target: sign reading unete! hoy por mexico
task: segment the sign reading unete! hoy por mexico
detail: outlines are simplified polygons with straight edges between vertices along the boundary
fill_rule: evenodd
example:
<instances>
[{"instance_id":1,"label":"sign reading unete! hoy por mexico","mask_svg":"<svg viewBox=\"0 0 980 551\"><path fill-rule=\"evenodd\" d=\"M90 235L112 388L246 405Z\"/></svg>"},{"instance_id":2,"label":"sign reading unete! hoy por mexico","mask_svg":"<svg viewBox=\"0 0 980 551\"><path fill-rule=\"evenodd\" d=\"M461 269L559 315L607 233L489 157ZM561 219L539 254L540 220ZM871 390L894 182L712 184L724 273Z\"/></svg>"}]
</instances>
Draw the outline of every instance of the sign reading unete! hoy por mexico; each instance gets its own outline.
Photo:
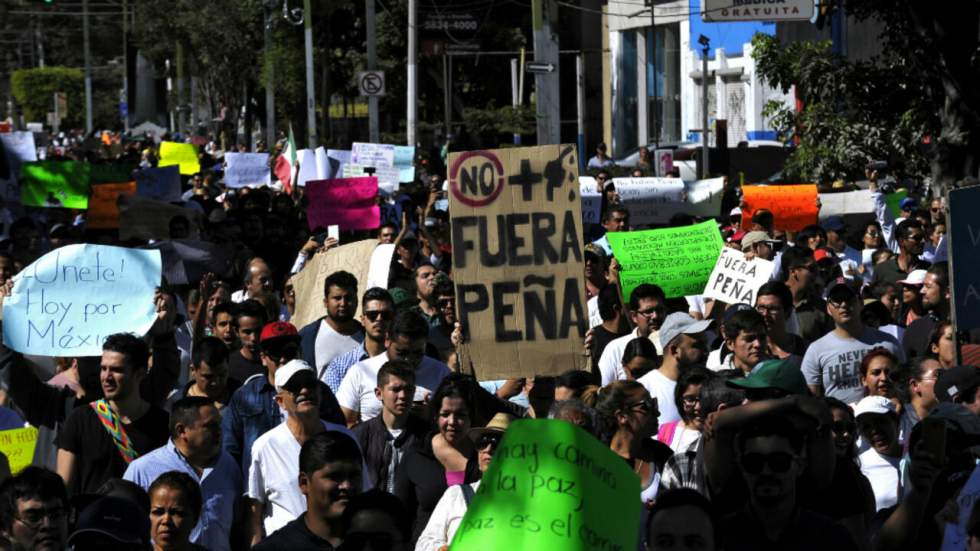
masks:
<instances>
[{"instance_id":1,"label":"sign reading unete! hoy por mexico","mask_svg":"<svg viewBox=\"0 0 980 551\"><path fill-rule=\"evenodd\" d=\"M583 280L582 217L576 155L572 144L453 153L448 159L454 271L459 318L467 337L461 349L461 364L467 366L470 360L480 380L558 374L583 362L578 352L588 324Z\"/></svg>"}]
</instances>

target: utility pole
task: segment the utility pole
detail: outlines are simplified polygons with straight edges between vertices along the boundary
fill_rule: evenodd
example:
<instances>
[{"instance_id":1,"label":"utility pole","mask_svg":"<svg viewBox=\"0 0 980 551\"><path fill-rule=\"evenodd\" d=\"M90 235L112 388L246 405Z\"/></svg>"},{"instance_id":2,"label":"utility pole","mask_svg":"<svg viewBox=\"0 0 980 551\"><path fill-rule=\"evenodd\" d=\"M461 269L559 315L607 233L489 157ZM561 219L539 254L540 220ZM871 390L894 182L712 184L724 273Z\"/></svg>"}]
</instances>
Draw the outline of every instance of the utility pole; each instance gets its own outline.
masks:
<instances>
[{"instance_id":1,"label":"utility pole","mask_svg":"<svg viewBox=\"0 0 980 551\"><path fill-rule=\"evenodd\" d=\"M709 152L708 139L708 95L709 91L708 82L708 59L710 44L709 38L700 35L699 42L702 46L702 132L702 159L701 178L706 180L708 173L708 156Z\"/></svg>"},{"instance_id":2,"label":"utility pole","mask_svg":"<svg viewBox=\"0 0 980 551\"><path fill-rule=\"evenodd\" d=\"M444 105L444 113L445 139L448 141L451 129L451 100L452 102L451 80L448 65L449 56L444 51L442 56L443 66Z\"/></svg>"},{"instance_id":3,"label":"utility pole","mask_svg":"<svg viewBox=\"0 0 980 551\"><path fill-rule=\"evenodd\" d=\"M577 123L577 139L579 168L584 171L586 155L585 146L585 85L584 62L584 54L580 53L576 56Z\"/></svg>"},{"instance_id":4,"label":"utility pole","mask_svg":"<svg viewBox=\"0 0 980 551\"><path fill-rule=\"evenodd\" d=\"M511 76L512 98L512 106L516 113L516 111L519 106L520 95L519 94L518 60L516 58L510 60ZM521 136L519 132L515 132L513 135L513 143L516 145L520 145L521 141Z\"/></svg>"},{"instance_id":5,"label":"utility pole","mask_svg":"<svg viewBox=\"0 0 980 551\"><path fill-rule=\"evenodd\" d=\"M130 128L130 121L128 99L128 27L128 0L123 0L123 34L122 38L123 60L123 82L121 103L125 104L125 113L122 118L125 132L128 133Z\"/></svg>"},{"instance_id":6,"label":"utility pole","mask_svg":"<svg viewBox=\"0 0 980 551\"><path fill-rule=\"evenodd\" d=\"M265 84L266 124L266 146L271 152L276 142L275 115L274 66L274 60L272 50L272 45L273 39L272 32L272 28L274 17L271 10L275 8L275 0L270 3L268 0L265 11L264 40L264 46L265 60L267 65L266 70L266 74L267 80Z\"/></svg>"},{"instance_id":7,"label":"utility pole","mask_svg":"<svg viewBox=\"0 0 980 551\"><path fill-rule=\"evenodd\" d=\"M660 131L659 122L658 111L660 103L659 98L657 64L657 46L658 46L655 17L655 0L650 0L651 42L651 59L653 78L653 98L654 100L652 110L652 126L651 130L653 135L655 149L659 148Z\"/></svg>"},{"instance_id":8,"label":"utility pole","mask_svg":"<svg viewBox=\"0 0 980 551\"><path fill-rule=\"evenodd\" d=\"M407 132L406 139L407 145L412 146L416 145L417 105L417 37L418 31L417 26L417 0L408 0L408 45L407 90L407 121L406 128Z\"/></svg>"},{"instance_id":9,"label":"utility pole","mask_svg":"<svg viewBox=\"0 0 980 551\"><path fill-rule=\"evenodd\" d=\"M376 67L376 35L375 0L365 0L366 22L367 56L368 70L374 70ZM375 96L369 96L368 100L369 114L369 140L373 143L380 143L379 115L378 110L378 98Z\"/></svg>"},{"instance_id":10,"label":"utility pole","mask_svg":"<svg viewBox=\"0 0 980 551\"><path fill-rule=\"evenodd\" d=\"M308 148L315 149L318 145L315 106L315 99L313 65L312 10L310 0L304 0L304 6L303 10L304 16L305 59L306 71L307 118L308 130Z\"/></svg>"},{"instance_id":11,"label":"utility pole","mask_svg":"<svg viewBox=\"0 0 980 551\"><path fill-rule=\"evenodd\" d=\"M176 103L177 131L184 135L187 131L186 126L186 104L185 85L186 81L185 68L186 63L183 46L182 42L178 40L175 45L176 83Z\"/></svg>"},{"instance_id":12,"label":"utility pole","mask_svg":"<svg viewBox=\"0 0 980 551\"><path fill-rule=\"evenodd\" d=\"M537 144L542 145L560 143L559 61L557 36L552 29L552 24L557 21L557 3L553 0L531 0L533 29L534 53L536 62L554 64L554 71L547 73L535 73L536 110L537 116Z\"/></svg>"},{"instance_id":13,"label":"utility pole","mask_svg":"<svg viewBox=\"0 0 980 551\"><path fill-rule=\"evenodd\" d=\"M90 134L94 128L93 118L92 95L91 66L90 43L88 0L83 0L83 31L84 79L86 122L86 133Z\"/></svg>"}]
</instances>

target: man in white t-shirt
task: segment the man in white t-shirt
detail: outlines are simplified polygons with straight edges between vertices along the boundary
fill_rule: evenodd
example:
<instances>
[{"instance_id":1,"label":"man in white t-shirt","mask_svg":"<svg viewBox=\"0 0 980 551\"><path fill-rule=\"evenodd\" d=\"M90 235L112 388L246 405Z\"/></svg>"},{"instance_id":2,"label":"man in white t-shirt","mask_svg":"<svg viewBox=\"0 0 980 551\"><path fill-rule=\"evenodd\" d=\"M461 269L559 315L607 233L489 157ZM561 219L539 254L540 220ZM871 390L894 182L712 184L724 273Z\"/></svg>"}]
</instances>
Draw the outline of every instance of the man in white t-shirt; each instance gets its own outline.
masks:
<instances>
[{"instance_id":1,"label":"man in white t-shirt","mask_svg":"<svg viewBox=\"0 0 980 551\"><path fill-rule=\"evenodd\" d=\"M382 405L375 393L378 373L383 365L390 360L398 359L407 361L415 370L415 381L414 402L421 402L438 387L444 377L451 372L444 363L424 355L429 332L428 324L420 314L412 311L402 311L397 314L385 342L386 352L357 363L348 370L337 392L337 398L349 426L374 418L381 412Z\"/></svg>"},{"instance_id":2,"label":"man in white t-shirt","mask_svg":"<svg viewBox=\"0 0 980 551\"><path fill-rule=\"evenodd\" d=\"M629 316L635 326L634 331L628 334L610 341L603 351L598 363L602 387L616 380L621 380L627 377L622 365L623 354L628 343L635 338L648 338L650 334L661 329L661 325L664 320L666 298L664 292L659 286L651 284L641 284L631 292L629 303Z\"/></svg>"},{"instance_id":3,"label":"man in white t-shirt","mask_svg":"<svg viewBox=\"0 0 980 551\"><path fill-rule=\"evenodd\" d=\"M711 325L712 320L697 321L687 313L675 312L666 317L660 330L660 340L664 351L661 366L657 369L649 372L638 380L658 402L660 413L658 421L660 425L680 419L674 397L677 380L682 372L693 366L703 365L707 354L707 345L704 333Z\"/></svg>"},{"instance_id":4,"label":"man in white t-shirt","mask_svg":"<svg viewBox=\"0 0 980 551\"><path fill-rule=\"evenodd\" d=\"M312 367L302 360L293 360L276 370L274 379L277 392L276 402L286 413L286 418L281 424L259 437L253 445L246 492L249 502L251 544L255 546L265 535L269 535L306 512L306 499L299 487L299 457L302 445L307 439L326 431L339 431L357 440L346 427L322 421L319 416L320 384ZM365 472L364 481L366 487L371 487L370 477Z\"/></svg>"},{"instance_id":5,"label":"man in white t-shirt","mask_svg":"<svg viewBox=\"0 0 980 551\"><path fill-rule=\"evenodd\" d=\"M351 274L345 271L338 271L329 275L324 281L324 302L327 312L326 316L303 327L299 332L304 361L315 367L318 377L323 378L326 368L333 359L359 346L364 341L364 331L362 326L355 318L358 298L357 287L357 279Z\"/></svg>"}]
</instances>

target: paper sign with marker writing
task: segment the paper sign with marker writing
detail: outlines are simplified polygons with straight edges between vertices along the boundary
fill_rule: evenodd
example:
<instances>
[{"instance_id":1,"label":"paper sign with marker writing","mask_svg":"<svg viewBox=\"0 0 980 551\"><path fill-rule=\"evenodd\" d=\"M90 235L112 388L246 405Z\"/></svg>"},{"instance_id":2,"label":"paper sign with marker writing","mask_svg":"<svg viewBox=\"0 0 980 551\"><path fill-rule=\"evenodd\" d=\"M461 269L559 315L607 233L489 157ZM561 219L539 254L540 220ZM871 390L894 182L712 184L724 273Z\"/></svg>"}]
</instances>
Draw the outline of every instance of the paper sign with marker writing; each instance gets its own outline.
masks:
<instances>
[{"instance_id":1,"label":"paper sign with marker writing","mask_svg":"<svg viewBox=\"0 0 980 551\"><path fill-rule=\"evenodd\" d=\"M25 206L48 207L58 207L80 209L88 209L88 202L90 174L90 167L88 163L72 161L38 161L21 165L21 203Z\"/></svg>"},{"instance_id":2,"label":"paper sign with marker writing","mask_svg":"<svg viewBox=\"0 0 980 551\"><path fill-rule=\"evenodd\" d=\"M160 159L157 166L165 166L178 165L182 175L192 175L201 171L198 157L197 148L192 144L163 141L160 145Z\"/></svg>"},{"instance_id":3,"label":"paper sign with marker writing","mask_svg":"<svg viewBox=\"0 0 980 551\"><path fill-rule=\"evenodd\" d=\"M602 194L596 190L596 182L594 178L589 176L580 176L579 179L582 204L582 220L584 225L600 223L601 215Z\"/></svg>"},{"instance_id":4,"label":"paper sign with marker writing","mask_svg":"<svg viewBox=\"0 0 980 551\"><path fill-rule=\"evenodd\" d=\"M491 549L585 551L603 550L633 551L637 549L641 506L639 477L608 447L579 427L562 420L516 420L507 430L453 538L451 547L452 551L485 551Z\"/></svg>"},{"instance_id":5,"label":"paper sign with marker writing","mask_svg":"<svg viewBox=\"0 0 980 551\"><path fill-rule=\"evenodd\" d=\"M48 253L17 274L12 294L3 303L3 338L6 346L24 354L73 357L101 355L103 342L111 334L122 332L144 335L152 325L156 316L153 298L155 290L161 283L161 256L158 250L139 250L108 246L84 244L65 246Z\"/></svg>"},{"instance_id":6,"label":"paper sign with marker writing","mask_svg":"<svg viewBox=\"0 0 980 551\"><path fill-rule=\"evenodd\" d=\"M819 213L820 220L824 220L829 217L834 216L844 216L854 214L865 214L874 212L873 202L870 190L859 190L839 193L823 193L819 194L821 206Z\"/></svg>"},{"instance_id":7,"label":"paper sign with marker writing","mask_svg":"<svg viewBox=\"0 0 980 551\"><path fill-rule=\"evenodd\" d=\"M137 185L135 181L125 183L110 183L93 185L91 189L91 195L89 199L89 207L86 216L86 227L94 229L113 229L119 227L119 214L118 199L120 195L132 195L136 194Z\"/></svg>"},{"instance_id":8,"label":"paper sign with marker writing","mask_svg":"<svg viewBox=\"0 0 980 551\"><path fill-rule=\"evenodd\" d=\"M363 166L377 167L380 166L394 166L395 154L395 145L354 142L351 149L351 163Z\"/></svg>"},{"instance_id":9,"label":"paper sign with marker writing","mask_svg":"<svg viewBox=\"0 0 980 551\"><path fill-rule=\"evenodd\" d=\"M751 227L751 218L758 209L766 209L772 212L775 220L775 228L790 231L798 231L809 225L816 224L818 215L817 202L817 186L813 184L802 184L798 185L779 185L775 186L747 185L742 187L744 206L742 210L742 218L743 228Z\"/></svg>"},{"instance_id":10,"label":"paper sign with marker writing","mask_svg":"<svg viewBox=\"0 0 980 551\"><path fill-rule=\"evenodd\" d=\"M307 216L310 229L337 224L343 230L364 230L375 229L380 226L380 209L376 201L378 185L374 177L359 177L328 180L314 180L307 183L306 194L309 200Z\"/></svg>"},{"instance_id":11,"label":"paper sign with marker writing","mask_svg":"<svg viewBox=\"0 0 980 551\"><path fill-rule=\"evenodd\" d=\"M615 256L621 266L620 279L624 297L628 300L631 293L638 285L645 283L655 284L661 287L668 298L701 294L717 262L723 246L723 240L715 222L711 220L691 226L627 232L611 232L606 234Z\"/></svg>"},{"instance_id":12,"label":"paper sign with marker writing","mask_svg":"<svg viewBox=\"0 0 980 551\"><path fill-rule=\"evenodd\" d=\"M267 153L229 153L224 154L225 166L224 182L227 187L236 188L254 186L271 185L269 162L269 157Z\"/></svg>"},{"instance_id":13,"label":"paper sign with marker writing","mask_svg":"<svg viewBox=\"0 0 980 551\"><path fill-rule=\"evenodd\" d=\"M38 437L38 429L34 427L26 427L24 428L0 431L0 450L6 457L9 463L11 473L15 475L32 463L35 449Z\"/></svg>"},{"instance_id":14,"label":"paper sign with marker writing","mask_svg":"<svg viewBox=\"0 0 980 551\"><path fill-rule=\"evenodd\" d=\"M686 211L684 182L678 178L614 178L613 182L622 204L628 208L630 213L630 223L636 225L654 224L667 222L674 214Z\"/></svg>"},{"instance_id":15,"label":"paper sign with marker writing","mask_svg":"<svg viewBox=\"0 0 980 551\"><path fill-rule=\"evenodd\" d=\"M754 258L750 261L746 261L743 253L729 247L722 247L720 255L703 293L705 299L716 299L731 304L743 303L754 307L757 292L762 285L769 281L773 270L773 262L759 258Z\"/></svg>"},{"instance_id":16,"label":"paper sign with marker writing","mask_svg":"<svg viewBox=\"0 0 980 551\"><path fill-rule=\"evenodd\" d=\"M142 197L170 202L179 201L181 197L180 172L178 166L170 166L166 167L148 168L136 173L137 193Z\"/></svg>"}]
</instances>

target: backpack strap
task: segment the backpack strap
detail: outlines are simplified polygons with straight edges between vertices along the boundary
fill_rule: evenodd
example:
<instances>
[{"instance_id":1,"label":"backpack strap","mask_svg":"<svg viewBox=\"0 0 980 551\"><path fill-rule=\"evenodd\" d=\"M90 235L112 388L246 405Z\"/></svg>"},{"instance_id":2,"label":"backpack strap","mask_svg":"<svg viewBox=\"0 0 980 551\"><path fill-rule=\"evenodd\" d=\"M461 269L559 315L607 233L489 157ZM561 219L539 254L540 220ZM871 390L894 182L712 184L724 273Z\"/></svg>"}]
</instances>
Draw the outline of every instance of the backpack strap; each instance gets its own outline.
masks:
<instances>
[{"instance_id":1,"label":"backpack strap","mask_svg":"<svg viewBox=\"0 0 980 551\"><path fill-rule=\"evenodd\" d=\"M124 462L128 465L139 455L133 447L131 442L126 433L122 423L113 411L105 399L101 399L94 402L90 403L90 407L94 410L102 425L113 441Z\"/></svg>"},{"instance_id":2,"label":"backpack strap","mask_svg":"<svg viewBox=\"0 0 980 551\"><path fill-rule=\"evenodd\" d=\"M472 487L468 484L465 483L460 485L466 505L469 506L472 500L475 496L475 493Z\"/></svg>"}]
</instances>

